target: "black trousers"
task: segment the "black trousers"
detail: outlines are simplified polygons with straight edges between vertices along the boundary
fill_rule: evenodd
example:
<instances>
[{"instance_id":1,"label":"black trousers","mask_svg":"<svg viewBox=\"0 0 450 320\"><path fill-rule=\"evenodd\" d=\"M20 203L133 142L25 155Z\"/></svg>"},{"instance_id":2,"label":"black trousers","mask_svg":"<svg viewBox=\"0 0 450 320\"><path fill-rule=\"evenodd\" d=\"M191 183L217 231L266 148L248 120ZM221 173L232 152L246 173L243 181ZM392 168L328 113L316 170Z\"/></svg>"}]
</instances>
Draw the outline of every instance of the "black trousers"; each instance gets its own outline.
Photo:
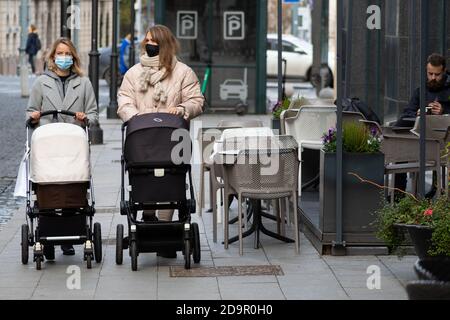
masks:
<instances>
[{"instance_id":1,"label":"black trousers","mask_svg":"<svg viewBox=\"0 0 450 320\"><path fill-rule=\"evenodd\" d=\"M35 72L35 62L34 64L35 58L34 60L35 55L31 55L30 53L29 58L29 62L31 66L33 75Z\"/></svg>"}]
</instances>

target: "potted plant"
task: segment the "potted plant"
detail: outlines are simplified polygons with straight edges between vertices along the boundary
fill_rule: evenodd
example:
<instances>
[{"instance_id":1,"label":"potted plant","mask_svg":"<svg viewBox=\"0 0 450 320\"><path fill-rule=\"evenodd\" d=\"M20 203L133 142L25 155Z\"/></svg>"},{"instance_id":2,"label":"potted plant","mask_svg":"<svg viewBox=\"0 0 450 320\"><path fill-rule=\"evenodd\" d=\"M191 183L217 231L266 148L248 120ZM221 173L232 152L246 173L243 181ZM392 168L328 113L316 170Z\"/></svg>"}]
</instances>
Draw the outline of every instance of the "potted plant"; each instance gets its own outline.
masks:
<instances>
[{"instance_id":1,"label":"potted plant","mask_svg":"<svg viewBox=\"0 0 450 320\"><path fill-rule=\"evenodd\" d=\"M406 239L404 231L407 230L414 245L417 254L421 260L432 257L450 257L450 200L445 196L441 196L435 200L423 199L418 199L411 194L407 193L399 202L393 204L387 203L380 209L378 217L378 230L377 234L380 239L384 240L389 247L400 256L404 254L403 246Z\"/></svg>"},{"instance_id":2,"label":"potted plant","mask_svg":"<svg viewBox=\"0 0 450 320\"><path fill-rule=\"evenodd\" d=\"M355 176L363 177L378 184L383 185L384 181L384 154L380 152L381 140L376 131L369 130L363 123L345 122L343 126L343 142L342 211L342 234L347 245L366 246L385 246L376 236L375 213L379 208L380 204L379 200L380 192L378 188L372 185L361 183ZM322 243L334 242L336 230L336 131L333 127L323 134L323 148L320 154L319 215L319 225L322 235Z\"/></svg>"},{"instance_id":3,"label":"potted plant","mask_svg":"<svg viewBox=\"0 0 450 320\"><path fill-rule=\"evenodd\" d=\"M285 110L289 109L289 108L291 101L289 98L286 98L281 101L277 102L272 109L272 129L274 130L278 130L279 133L281 129L280 119L281 113Z\"/></svg>"}]
</instances>

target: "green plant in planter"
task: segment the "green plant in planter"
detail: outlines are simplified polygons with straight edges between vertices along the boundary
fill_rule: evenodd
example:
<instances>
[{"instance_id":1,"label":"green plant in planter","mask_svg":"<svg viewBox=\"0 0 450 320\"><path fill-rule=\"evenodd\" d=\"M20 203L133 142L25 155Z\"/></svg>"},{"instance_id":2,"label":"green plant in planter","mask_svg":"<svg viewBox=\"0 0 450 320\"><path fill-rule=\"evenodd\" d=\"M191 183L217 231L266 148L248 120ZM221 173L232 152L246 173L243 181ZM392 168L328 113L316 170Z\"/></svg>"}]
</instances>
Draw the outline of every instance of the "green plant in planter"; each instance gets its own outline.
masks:
<instances>
[{"instance_id":1,"label":"green plant in planter","mask_svg":"<svg viewBox=\"0 0 450 320\"><path fill-rule=\"evenodd\" d=\"M431 228L432 232L431 247L427 253L431 256L450 256L450 202L448 198L443 196L434 201L426 199L422 200L417 199L412 194L408 194L397 203L385 203L379 212L377 221L378 229L377 236L381 239L385 241L387 245L400 255L404 253L400 248L404 243L405 239L403 232L399 232L398 225L417 225Z\"/></svg>"},{"instance_id":2,"label":"green plant in planter","mask_svg":"<svg viewBox=\"0 0 450 320\"><path fill-rule=\"evenodd\" d=\"M381 141L376 131L369 130L364 124L348 122L343 124L343 151L350 153L376 153L380 151L381 145ZM334 128L330 128L326 134L325 132L322 138L324 142L323 147L324 152L329 152L336 153L336 131Z\"/></svg>"},{"instance_id":3,"label":"green plant in planter","mask_svg":"<svg viewBox=\"0 0 450 320\"><path fill-rule=\"evenodd\" d=\"M280 119L281 113L289 108L291 101L289 98L286 98L281 101L281 102L279 101L275 104L272 110L272 113L273 119Z\"/></svg>"}]
</instances>

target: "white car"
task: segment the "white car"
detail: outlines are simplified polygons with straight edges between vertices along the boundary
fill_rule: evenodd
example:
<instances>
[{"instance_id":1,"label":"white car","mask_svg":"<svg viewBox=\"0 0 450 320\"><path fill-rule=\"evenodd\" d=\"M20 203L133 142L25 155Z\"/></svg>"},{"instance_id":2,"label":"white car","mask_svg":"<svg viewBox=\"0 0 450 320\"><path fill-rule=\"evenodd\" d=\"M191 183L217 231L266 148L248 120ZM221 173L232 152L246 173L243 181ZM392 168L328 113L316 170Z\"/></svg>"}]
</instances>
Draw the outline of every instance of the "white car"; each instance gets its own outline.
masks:
<instances>
[{"instance_id":1,"label":"white car","mask_svg":"<svg viewBox=\"0 0 450 320\"><path fill-rule=\"evenodd\" d=\"M220 86L220 99L222 100L235 99L239 99L243 102L247 101L248 93L248 85L243 82L245 81L238 79L226 79Z\"/></svg>"},{"instance_id":2,"label":"white car","mask_svg":"<svg viewBox=\"0 0 450 320\"><path fill-rule=\"evenodd\" d=\"M284 34L282 37L282 58L286 60L286 77L295 78L302 78L308 81L311 81L311 70L313 63L313 44L298 38L292 35ZM272 33L267 35L267 77L278 77L278 34ZM332 54L329 51L328 58L328 63L331 72L334 66ZM283 67L282 71L284 74L284 62L282 67Z\"/></svg>"},{"instance_id":3,"label":"white car","mask_svg":"<svg viewBox=\"0 0 450 320\"><path fill-rule=\"evenodd\" d=\"M283 34L282 37L282 58L286 60L286 77L302 78L309 81L311 73L311 69L313 62L313 47L311 43L300 39L292 35ZM267 34L267 76L272 77L276 77L278 74L278 34ZM284 63L283 65L283 73L284 71Z\"/></svg>"}]
</instances>

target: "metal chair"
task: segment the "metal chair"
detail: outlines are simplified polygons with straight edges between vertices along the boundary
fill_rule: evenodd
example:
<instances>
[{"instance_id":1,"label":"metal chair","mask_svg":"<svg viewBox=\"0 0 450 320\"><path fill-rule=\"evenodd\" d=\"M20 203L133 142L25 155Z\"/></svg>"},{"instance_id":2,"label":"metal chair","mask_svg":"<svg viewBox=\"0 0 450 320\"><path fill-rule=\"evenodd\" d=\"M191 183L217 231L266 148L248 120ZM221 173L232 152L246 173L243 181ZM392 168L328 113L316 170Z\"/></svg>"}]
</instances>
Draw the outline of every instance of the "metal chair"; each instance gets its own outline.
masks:
<instances>
[{"instance_id":1,"label":"metal chair","mask_svg":"<svg viewBox=\"0 0 450 320\"><path fill-rule=\"evenodd\" d=\"M205 175L208 171L210 175L209 184L210 188L210 202L213 214L213 242L217 242L217 190L222 189L224 184L221 182L222 174L219 166L215 168L211 158L213 151L214 142L220 139L223 131L227 129L231 129L249 127L262 127L262 122L258 120L242 121L228 121L222 120L217 127L212 127L200 128L197 135L200 147L201 158L200 167L200 175L199 206L199 215L200 217L205 206Z\"/></svg>"},{"instance_id":2,"label":"metal chair","mask_svg":"<svg viewBox=\"0 0 450 320\"><path fill-rule=\"evenodd\" d=\"M237 151L232 157L232 161L225 161L223 166L224 172L224 180L225 194L238 194L238 224L239 254L243 255L242 213L242 209L241 205L243 197L251 199L256 199L260 200L269 199L279 199L288 197L292 197L295 211L297 207L298 171L299 166L298 153L298 144L292 136L271 136L257 141L257 148L246 140L244 149L237 147L232 148ZM256 244L258 244L259 234L260 229L265 233L284 241L282 237L266 230L259 223L260 217L258 212L254 212L254 224L256 220ZM295 241L296 253L299 253L299 240L298 215L296 211L294 217ZM224 203L224 221L228 221L229 216L228 207L228 198L225 196ZM225 226L224 243L225 248L228 248L229 236L229 231L227 223Z\"/></svg>"},{"instance_id":3,"label":"metal chair","mask_svg":"<svg viewBox=\"0 0 450 320\"><path fill-rule=\"evenodd\" d=\"M202 209L205 207L204 202L204 177L206 172L210 172L211 168L211 156L213 152L213 146L215 141L220 139L222 132L227 129L240 128L244 127L242 121L241 123L234 121L235 126L229 126L224 123L216 127L209 127L199 128L197 135L197 139L199 143L200 149L200 181L199 204L199 215L202 216ZM210 203L212 199L212 190L210 187ZM228 123L232 124L231 121Z\"/></svg>"},{"instance_id":4,"label":"metal chair","mask_svg":"<svg viewBox=\"0 0 450 320\"><path fill-rule=\"evenodd\" d=\"M299 145L298 156L301 163L303 149L307 149L320 150L323 145L322 137L324 133L328 131L331 127L335 127L337 118L336 113L336 106L330 105L310 105L308 106L303 106L297 110L288 110L283 112L280 117L281 121L282 133L284 134L293 136ZM298 181L299 179L299 185L302 186L301 178L301 167L300 165ZM297 188L300 196L301 194L302 187Z\"/></svg>"},{"instance_id":5,"label":"metal chair","mask_svg":"<svg viewBox=\"0 0 450 320\"><path fill-rule=\"evenodd\" d=\"M391 202L394 203L394 197L395 173L419 173L420 165L419 161L420 157L420 142L417 134L411 134L412 130L406 133L397 133L389 127L382 127L377 123L372 121L362 120L361 122L365 124L371 130L375 130L382 136L381 149L385 156L385 186L389 186L390 190L386 193L390 194ZM440 153L440 143L436 138L426 138L426 169L430 170L439 171ZM416 193L416 178L413 179L413 193ZM393 178L389 179L390 174ZM439 188L440 191L440 183Z\"/></svg>"},{"instance_id":6,"label":"metal chair","mask_svg":"<svg viewBox=\"0 0 450 320\"><path fill-rule=\"evenodd\" d=\"M448 180L449 176L446 172L450 167L450 159L447 148L447 145L450 141L450 115L428 115L425 117L426 125L426 138L438 140L440 142L441 156L442 182L445 188L445 194L449 196L449 184ZM420 117L417 116L415 124L411 132L418 137L420 137Z\"/></svg>"},{"instance_id":7,"label":"metal chair","mask_svg":"<svg viewBox=\"0 0 450 320\"><path fill-rule=\"evenodd\" d=\"M389 183L389 175L399 173L419 172L420 166L419 160L420 158L420 141L416 136L409 134L410 135L400 134L384 134L381 144L381 152L383 152L385 156L385 185L391 185L391 202L394 202L394 192L393 187L395 177ZM436 171L438 178L437 192L440 192L441 188L440 179L440 144L438 140L432 139L426 139L426 169ZM413 183L414 189L414 193L416 193L416 183Z\"/></svg>"}]
</instances>

